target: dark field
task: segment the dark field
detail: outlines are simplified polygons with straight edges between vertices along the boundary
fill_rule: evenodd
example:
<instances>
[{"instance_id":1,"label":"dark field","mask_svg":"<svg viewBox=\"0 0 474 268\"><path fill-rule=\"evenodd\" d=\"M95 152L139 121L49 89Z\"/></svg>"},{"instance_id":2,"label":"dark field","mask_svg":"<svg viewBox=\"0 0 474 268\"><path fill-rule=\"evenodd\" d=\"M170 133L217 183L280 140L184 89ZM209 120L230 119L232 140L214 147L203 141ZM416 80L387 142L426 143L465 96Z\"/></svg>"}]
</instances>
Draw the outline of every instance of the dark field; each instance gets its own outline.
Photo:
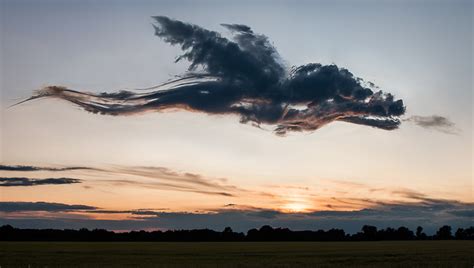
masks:
<instances>
[{"instance_id":1,"label":"dark field","mask_svg":"<svg viewBox=\"0 0 474 268\"><path fill-rule=\"evenodd\" d=\"M467 267L471 268L474 264L474 241L386 241L382 242L201 242L68 242L0 242L0 267L102 267L106 266L155 267L310 267Z\"/></svg>"}]
</instances>

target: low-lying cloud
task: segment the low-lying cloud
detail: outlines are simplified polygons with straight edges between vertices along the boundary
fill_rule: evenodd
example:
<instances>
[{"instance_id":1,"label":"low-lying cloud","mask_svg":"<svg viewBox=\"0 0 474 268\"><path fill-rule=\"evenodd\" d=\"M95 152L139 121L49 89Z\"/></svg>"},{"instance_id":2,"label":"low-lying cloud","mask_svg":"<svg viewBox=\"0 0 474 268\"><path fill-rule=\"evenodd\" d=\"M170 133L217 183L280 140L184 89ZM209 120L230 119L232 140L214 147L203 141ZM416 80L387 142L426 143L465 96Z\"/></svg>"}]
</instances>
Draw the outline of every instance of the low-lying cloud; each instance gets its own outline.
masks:
<instances>
[{"instance_id":1,"label":"low-lying cloud","mask_svg":"<svg viewBox=\"0 0 474 268\"><path fill-rule=\"evenodd\" d=\"M79 218L73 220L59 213L57 217L43 217L23 215L17 216L4 213L0 221L0 225L8 224L22 228L100 228L121 230L156 229L201 229L208 228L216 230L223 230L227 225L238 231L244 231L264 225L270 225L276 227L288 227L295 230L313 230L320 229L341 228L351 233L358 231L362 226L367 224L377 226L381 228L397 226L406 226L413 229L420 225L424 227L427 232L432 232L440 226L447 224L455 228L468 226L472 225L473 209L473 204L450 200L427 198L430 202L408 202L404 203L396 202L392 203L374 202L373 206L364 209L351 211L336 211L332 210L302 213L286 213L275 210L235 205L227 206L208 212L181 212L159 211L146 209L128 210L102 210L97 207L39 202L35 203L21 202L0 202L0 212L26 212L59 211L89 214L91 218ZM98 214L120 214L131 214L130 218L118 220L107 220L93 218Z\"/></svg>"},{"instance_id":2,"label":"low-lying cloud","mask_svg":"<svg viewBox=\"0 0 474 268\"><path fill-rule=\"evenodd\" d=\"M179 78L160 85L143 90L96 94L78 91L62 86L48 86L36 92L29 100L46 97L63 99L81 107L90 112L108 115L130 115L153 111L158 112L170 109L181 109L194 112L203 112L207 114L238 115L241 123L250 123L257 126L264 125L273 126L276 134L281 135L296 131L312 131L332 122L341 121L388 130L397 129L401 122L400 117L406 112L402 99L397 99L391 94L380 90L373 84L355 76L348 70L337 66L312 63L296 67L285 66L277 51L265 35L255 33L249 26L236 24L221 24L234 36L231 41L217 32L208 30L198 26L162 16L155 16L153 20L156 35L169 44L179 46L185 52L175 61L186 60L190 62L189 71Z\"/></svg>"},{"instance_id":3,"label":"low-lying cloud","mask_svg":"<svg viewBox=\"0 0 474 268\"><path fill-rule=\"evenodd\" d=\"M21 177L0 177L0 187L10 187L29 186L52 185L73 184L83 182L79 179L67 178L51 178L37 179Z\"/></svg>"},{"instance_id":4,"label":"low-lying cloud","mask_svg":"<svg viewBox=\"0 0 474 268\"><path fill-rule=\"evenodd\" d=\"M0 212L16 212L35 211L58 212L63 211L93 210L98 209L94 206L80 205L72 205L60 203L42 202L0 202Z\"/></svg>"}]
</instances>

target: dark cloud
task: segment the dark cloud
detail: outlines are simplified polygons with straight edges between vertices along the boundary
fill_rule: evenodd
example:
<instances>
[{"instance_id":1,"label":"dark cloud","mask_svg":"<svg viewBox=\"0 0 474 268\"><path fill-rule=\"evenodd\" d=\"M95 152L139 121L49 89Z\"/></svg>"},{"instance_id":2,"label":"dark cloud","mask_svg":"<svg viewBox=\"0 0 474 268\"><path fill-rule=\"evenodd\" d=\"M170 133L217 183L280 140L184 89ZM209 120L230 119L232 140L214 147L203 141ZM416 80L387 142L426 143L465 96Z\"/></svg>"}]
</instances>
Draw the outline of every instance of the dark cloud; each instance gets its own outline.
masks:
<instances>
[{"instance_id":1,"label":"dark cloud","mask_svg":"<svg viewBox=\"0 0 474 268\"><path fill-rule=\"evenodd\" d=\"M7 187L28 186L51 185L69 184L80 183L81 183L81 180L77 179L69 178L53 178L37 179L21 177L10 177L8 178L4 177L0 177L0 187Z\"/></svg>"},{"instance_id":2,"label":"dark cloud","mask_svg":"<svg viewBox=\"0 0 474 268\"><path fill-rule=\"evenodd\" d=\"M57 212L61 211L63 212L66 211L90 210L98 209L96 207L84 205L72 205L60 203L38 202L0 202L0 212L14 212L37 211Z\"/></svg>"},{"instance_id":3,"label":"dark cloud","mask_svg":"<svg viewBox=\"0 0 474 268\"><path fill-rule=\"evenodd\" d=\"M221 209L209 212L176 212L154 211L148 215L157 217L138 217L137 220L143 220L151 225L155 223L155 228L170 229L180 229L209 228L221 231L225 226L230 226L236 230L243 231L267 224L276 227L287 227L297 230L341 228L351 232L357 232L363 224L370 224L381 227L398 226L407 226L414 229L419 225L423 225L428 232L433 231L441 225L447 224L459 227L464 227L472 225L469 217L473 204L450 200L444 200L430 199L432 203L414 202L396 202L390 203L374 202L373 206L365 209L350 211L323 211L303 213L285 213L277 210L235 205L231 207L227 206Z\"/></svg>"},{"instance_id":4,"label":"dark cloud","mask_svg":"<svg viewBox=\"0 0 474 268\"><path fill-rule=\"evenodd\" d=\"M31 166L23 165L0 165L0 171L62 171L83 170L95 170L94 168L86 167L64 167L60 168L44 167Z\"/></svg>"},{"instance_id":5,"label":"dark cloud","mask_svg":"<svg viewBox=\"0 0 474 268\"><path fill-rule=\"evenodd\" d=\"M169 44L179 46L184 52L176 61L184 59L190 62L189 72L175 80L141 91L123 91L97 94L82 92L59 86L49 86L40 90L28 100L46 97L60 98L73 103L92 113L112 115L127 115L153 111L159 112L168 109L182 109L213 114L239 115L241 123L251 123L257 126L262 124L274 126L275 133L281 135L294 131L312 131L334 121L341 121L389 130L396 129L401 123L399 117L405 113L405 107L402 100L396 100L393 95L380 91L370 82L366 82L355 76L346 69L337 66L312 63L297 67L288 68L282 61L278 53L266 36L255 33L247 25L229 24L221 24L234 35L232 40L222 37L219 33L163 16L155 16L155 34Z\"/></svg>"},{"instance_id":6,"label":"dark cloud","mask_svg":"<svg viewBox=\"0 0 474 268\"><path fill-rule=\"evenodd\" d=\"M474 209L468 209L464 210L458 210L450 211L451 214L461 217L465 217L474 218Z\"/></svg>"},{"instance_id":7,"label":"dark cloud","mask_svg":"<svg viewBox=\"0 0 474 268\"><path fill-rule=\"evenodd\" d=\"M417 125L424 128L437 130L445 133L452 134L457 134L458 130L455 128L455 124L445 117L437 115L434 115L430 116L412 116L406 119L403 120L412 122Z\"/></svg>"},{"instance_id":8,"label":"dark cloud","mask_svg":"<svg viewBox=\"0 0 474 268\"><path fill-rule=\"evenodd\" d=\"M367 209L358 211L331 211L309 214L284 213L277 211L265 212L261 214L247 211L223 211L215 213L166 213L154 212L152 216L137 217L133 219L117 220L76 219L72 220L65 217L50 218L30 217L0 217L0 225L9 224L17 227L28 228L100 228L124 230L133 230L149 228L164 229L199 229L208 228L216 230L223 230L226 226L230 226L237 231L245 231L252 228L257 228L263 225L270 225L276 227L288 227L295 230L307 230L340 228L352 233L360 230L361 226L368 224L377 226L381 228L397 226L406 226L413 229L420 225L424 227L427 232L431 232L445 224L453 226L453 228L464 227L472 225L472 218L462 217L446 213L425 211L420 215L421 210L417 208L412 209L406 208L407 212L401 215L391 212Z\"/></svg>"},{"instance_id":9,"label":"dark cloud","mask_svg":"<svg viewBox=\"0 0 474 268\"><path fill-rule=\"evenodd\" d=\"M127 214L143 216L159 216L164 212L162 211L170 210L167 208L162 208L158 209L152 209L154 210L147 209L127 210L101 210L93 209L95 210L86 211L87 213L102 214Z\"/></svg>"}]
</instances>

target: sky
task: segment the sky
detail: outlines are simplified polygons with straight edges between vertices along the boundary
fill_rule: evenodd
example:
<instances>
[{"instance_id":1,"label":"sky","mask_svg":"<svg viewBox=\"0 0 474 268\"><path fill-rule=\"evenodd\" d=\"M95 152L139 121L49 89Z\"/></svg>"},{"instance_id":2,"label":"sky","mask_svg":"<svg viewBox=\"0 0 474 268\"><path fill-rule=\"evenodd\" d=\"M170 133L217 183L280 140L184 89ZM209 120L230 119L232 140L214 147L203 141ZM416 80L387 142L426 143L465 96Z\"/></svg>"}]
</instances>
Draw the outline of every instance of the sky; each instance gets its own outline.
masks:
<instances>
[{"instance_id":1,"label":"sky","mask_svg":"<svg viewBox=\"0 0 474 268\"><path fill-rule=\"evenodd\" d=\"M473 222L472 50L473 10L472 1L136 1L18 1L2 0L1 5L1 66L0 223L23 227L135 229L223 228L228 225L239 231L268 224L296 229L341 228L356 232L363 224L416 226L421 224L432 230L442 224L464 227ZM190 73L188 68L193 62L200 66L196 71L209 77L192 77L189 85L177 85L141 91L133 89L152 87ZM187 27L196 24L201 35L187 37L175 27ZM175 63L183 53L181 45L192 39L191 54ZM240 50L220 50L222 43L239 41ZM229 94L219 95L221 88L235 93L232 105L225 105ZM346 96L337 90L348 83L355 89ZM37 94L49 95L10 107ZM99 95L127 90L133 95ZM332 75L334 83L325 83L326 74ZM395 96L376 95L378 89ZM260 41L259 46L249 45L248 40ZM211 43L201 42L202 34ZM379 114L380 105L388 112ZM208 53L203 61L199 53Z\"/></svg>"}]
</instances>

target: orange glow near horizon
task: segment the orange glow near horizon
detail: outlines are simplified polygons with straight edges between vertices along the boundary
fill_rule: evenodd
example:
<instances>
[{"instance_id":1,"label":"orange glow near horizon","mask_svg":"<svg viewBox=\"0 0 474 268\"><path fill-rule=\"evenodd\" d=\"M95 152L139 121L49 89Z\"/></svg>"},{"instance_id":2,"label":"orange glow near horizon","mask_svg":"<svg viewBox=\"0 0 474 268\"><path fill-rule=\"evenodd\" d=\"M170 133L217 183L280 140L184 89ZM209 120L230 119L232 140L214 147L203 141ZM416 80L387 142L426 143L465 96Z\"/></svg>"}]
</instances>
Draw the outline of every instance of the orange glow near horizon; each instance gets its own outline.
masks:
<instances>
[{"instance_id":1,"label":"orange glow near horizon","mask_svg":"<svg viewBox=\"0 0 474 268\"><path fill-rule=\"evenodd\" d=\"M314 207L306 195L297 191L299 192L294 192L290 194L287 198L282 198L284 199L283 204L279 209L283 212L290 213L302 213L312 211L314 210Z\"/></svg>"},{"instance_id":2,"label":"orange glow near horizon","mask_svg":"<svg viewBox=\"0 0 474 268\"><path fill-rule=\"evenodd\" d=\"M284 213L285 212L294 212L298 213L302 212L306 212L310 209L309 208L306 204L302 203L298 203L294 202L296 203L289 203L285 204L282 208Z\"/></svg>"}]
</instances>

